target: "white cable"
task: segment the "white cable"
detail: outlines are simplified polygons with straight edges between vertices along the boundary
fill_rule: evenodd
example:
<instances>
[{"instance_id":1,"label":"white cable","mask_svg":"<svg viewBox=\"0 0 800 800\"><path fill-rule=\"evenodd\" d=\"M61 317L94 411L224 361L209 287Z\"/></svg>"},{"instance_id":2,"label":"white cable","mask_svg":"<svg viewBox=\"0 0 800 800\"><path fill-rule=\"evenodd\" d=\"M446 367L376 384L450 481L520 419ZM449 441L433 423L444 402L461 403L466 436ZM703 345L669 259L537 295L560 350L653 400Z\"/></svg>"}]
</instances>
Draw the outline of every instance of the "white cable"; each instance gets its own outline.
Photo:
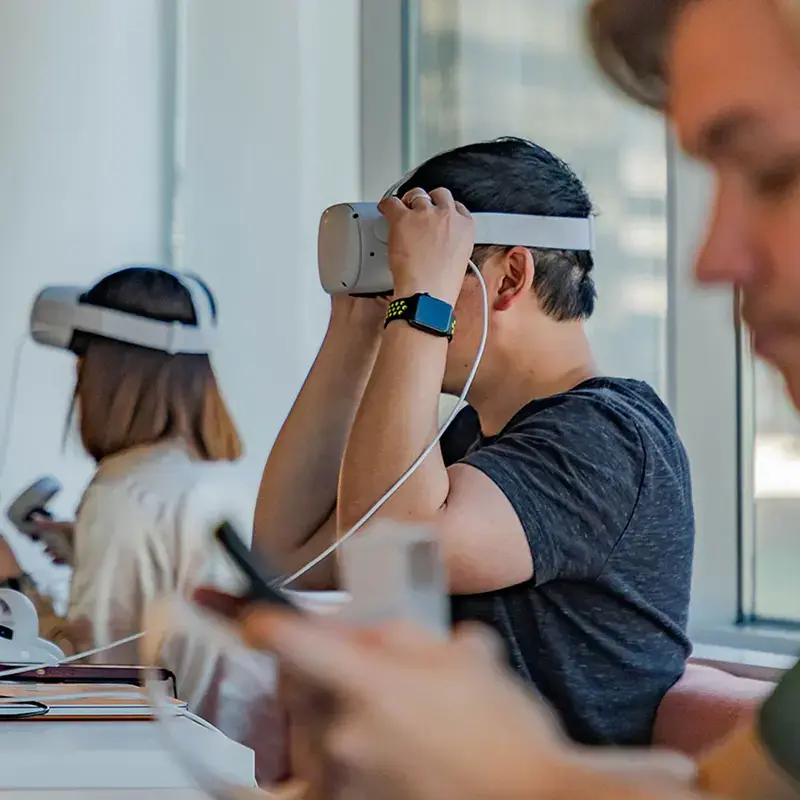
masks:
<instances>
[{"instance_id":1,"label":"white cable","mask_svg":"<svg viewBox=\"0 0 800 800\"><path fill-rule=\"evenodd\" d=\"M7 460L7 456L10 443L12 426L17 397L17 392L21 362L22 351L28 339L28 332L26 331L24 336L19 340L14 352L5 409L5 422L0 443L0 476L4 472Z\"/></svg>"},{"instance_id":2,"label":"white cable","mask_svg":"<svg viewBox=\"0 0 800 800\"><path fill-rule=\"evenodd\" d=\"M483 356L488 336L488 294L485 282L477 266L471 260L468 265L477 278L481 288L483 319L481 340L473 365L457 403L433 440L399 479L366 513L355 525L321 553L292 575L281 582L280 588L285 588L312 569L334 552L361 529L374 515L398 490L411 476L438 444L447 429L459 413L473 382Z\"/></svg>"},{"instance_id":3,"label":"white cable","mask_svg":"<svg viewBox=\"0 0 800 800\"><path fill-rule=\"evenodd\" d=\"M54 662L45 662L37 664L30 664L7 670L0 671L0 679L1 679L42 669L50 668L75 662L107 651L119 646L127 644L137 640L143 637L145 633L141 632L113 642L107 645L102 646L61 659Z\"/></svg>"},{"instance_id":4,"label":"white cable","mask_svg":"<svg viewBox=\"0 0 800 800\"><path fill-rule=\"evenodd\" d=\"M212 724L198 715L185 708L175 707L176 711L175 716L186 718L193 722L210 731L223 737L228 738L225 734Z\"/></svg>"}]
</instances>

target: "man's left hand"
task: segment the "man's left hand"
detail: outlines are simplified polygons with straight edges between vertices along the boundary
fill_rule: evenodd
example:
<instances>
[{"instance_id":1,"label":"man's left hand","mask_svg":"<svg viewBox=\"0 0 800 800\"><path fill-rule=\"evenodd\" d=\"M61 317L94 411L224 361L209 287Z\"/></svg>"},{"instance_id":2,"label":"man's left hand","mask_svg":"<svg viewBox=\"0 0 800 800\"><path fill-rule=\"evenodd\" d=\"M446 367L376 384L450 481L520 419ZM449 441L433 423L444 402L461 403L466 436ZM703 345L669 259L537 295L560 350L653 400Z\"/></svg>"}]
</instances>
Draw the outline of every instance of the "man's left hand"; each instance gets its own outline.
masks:
<instances>
[{"instance_id":1,"label":"man's left hand","mask_svg":"<svg viewBox=\"0 0 800 800\"><path fill-rule=\"evenodd\" d=\"M428 293L454 306L460 292L474 245L474 222L470 213L463 204L455 201L448 189L436 189L429 194L421 189L411 189L401 200L396 197L385 198L378 207L389 223L388 262L393 276L395 297L405 297L420 293Z\"/></svg>"}]
</instances>

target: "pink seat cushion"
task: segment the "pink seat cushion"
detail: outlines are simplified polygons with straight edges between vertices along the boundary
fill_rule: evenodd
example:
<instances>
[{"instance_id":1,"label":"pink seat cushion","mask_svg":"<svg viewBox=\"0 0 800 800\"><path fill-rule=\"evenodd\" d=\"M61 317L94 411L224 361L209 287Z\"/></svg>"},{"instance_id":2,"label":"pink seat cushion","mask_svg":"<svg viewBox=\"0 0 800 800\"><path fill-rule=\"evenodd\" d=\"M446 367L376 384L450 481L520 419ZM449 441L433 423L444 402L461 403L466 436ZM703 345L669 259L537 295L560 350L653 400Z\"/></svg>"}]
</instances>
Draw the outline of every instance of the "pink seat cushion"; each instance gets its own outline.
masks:
<instances>
[{"instance_id":1,"label":"pink seat cushion","mask_svg":"<svg viewBox=\"0 0 800 800\"><path fill-rule=\"evenodd\" d=\"M659 709L654 730L654 745L671 749L693 756L717 743L756 710L773 689L772 683L735 676L715 668L690 662L682 679L668 692Z\"/></svg>"}]
</instances>

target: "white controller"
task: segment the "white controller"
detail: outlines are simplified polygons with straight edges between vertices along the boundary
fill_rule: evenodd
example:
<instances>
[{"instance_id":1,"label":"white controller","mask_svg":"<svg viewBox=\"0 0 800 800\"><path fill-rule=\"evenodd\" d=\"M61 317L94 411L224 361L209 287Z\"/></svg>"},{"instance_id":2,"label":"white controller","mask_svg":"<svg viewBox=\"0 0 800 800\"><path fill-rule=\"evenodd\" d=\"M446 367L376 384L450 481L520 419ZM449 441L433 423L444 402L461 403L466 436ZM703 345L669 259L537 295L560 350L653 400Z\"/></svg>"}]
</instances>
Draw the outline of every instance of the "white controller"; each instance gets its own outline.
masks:
<instances>
[{"instance_id":1,"label":"white controller","mask_svg":"<svg viewBox=\"0 0 800 800\"><path fill-rule=\"evenodd\" d=\"M60 492L62 487L58 480L49 475L38 480L21 493L13 502L7 510L7 516L18 531L31 538L41 540L53 555L69 563L72 557L72 544L63 534L51 531L40 532L32 519L33 514L37 513L46 516L51 516L47 509L48 503Z\"/></svg>"},{"instance_id":2,"label":"white controller","mask_svg":"<svg viewBox=\"0 0 800 800\"><path fill-rule=\"evenodd\" d=\"M39 637L39 621L36 609L32 601L22 593L3 587L0 591L0 662L7 664L55 664L65 656L58 646Z\"/></svg>"}]
</instances>

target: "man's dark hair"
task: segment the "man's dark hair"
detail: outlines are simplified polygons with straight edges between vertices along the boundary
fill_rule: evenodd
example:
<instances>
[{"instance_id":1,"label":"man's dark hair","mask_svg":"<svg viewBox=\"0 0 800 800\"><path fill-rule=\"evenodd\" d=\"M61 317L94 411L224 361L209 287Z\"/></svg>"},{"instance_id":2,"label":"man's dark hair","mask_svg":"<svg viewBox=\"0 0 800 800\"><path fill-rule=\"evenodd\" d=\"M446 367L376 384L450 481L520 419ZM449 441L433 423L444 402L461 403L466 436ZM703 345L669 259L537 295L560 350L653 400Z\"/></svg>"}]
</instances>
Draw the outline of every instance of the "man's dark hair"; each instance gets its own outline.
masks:
<instances>
[{"instance_id":1,"label":"man's dark hair","mask_svg":"<svg viewBox=\"0 0 800 800\"><path fill-rule=\"evenodd\" d=\"M473 213L500 213L566 217L587 217L592 211L591 201L583 184L567 164L542 147L521 138L506 137L495 140L468 145L435 156L424 163L393 192L400 196L415 187L430 192L437 188L446 188ZM530 248L535 262L534 289L544 311L558 321L585 319L592 315L597 291L592 278L593 258L590 252ZM475 247L473 259L479 268L490 255L512 249L505 247L482 245Z\"/></svg>"}]
</instances>

